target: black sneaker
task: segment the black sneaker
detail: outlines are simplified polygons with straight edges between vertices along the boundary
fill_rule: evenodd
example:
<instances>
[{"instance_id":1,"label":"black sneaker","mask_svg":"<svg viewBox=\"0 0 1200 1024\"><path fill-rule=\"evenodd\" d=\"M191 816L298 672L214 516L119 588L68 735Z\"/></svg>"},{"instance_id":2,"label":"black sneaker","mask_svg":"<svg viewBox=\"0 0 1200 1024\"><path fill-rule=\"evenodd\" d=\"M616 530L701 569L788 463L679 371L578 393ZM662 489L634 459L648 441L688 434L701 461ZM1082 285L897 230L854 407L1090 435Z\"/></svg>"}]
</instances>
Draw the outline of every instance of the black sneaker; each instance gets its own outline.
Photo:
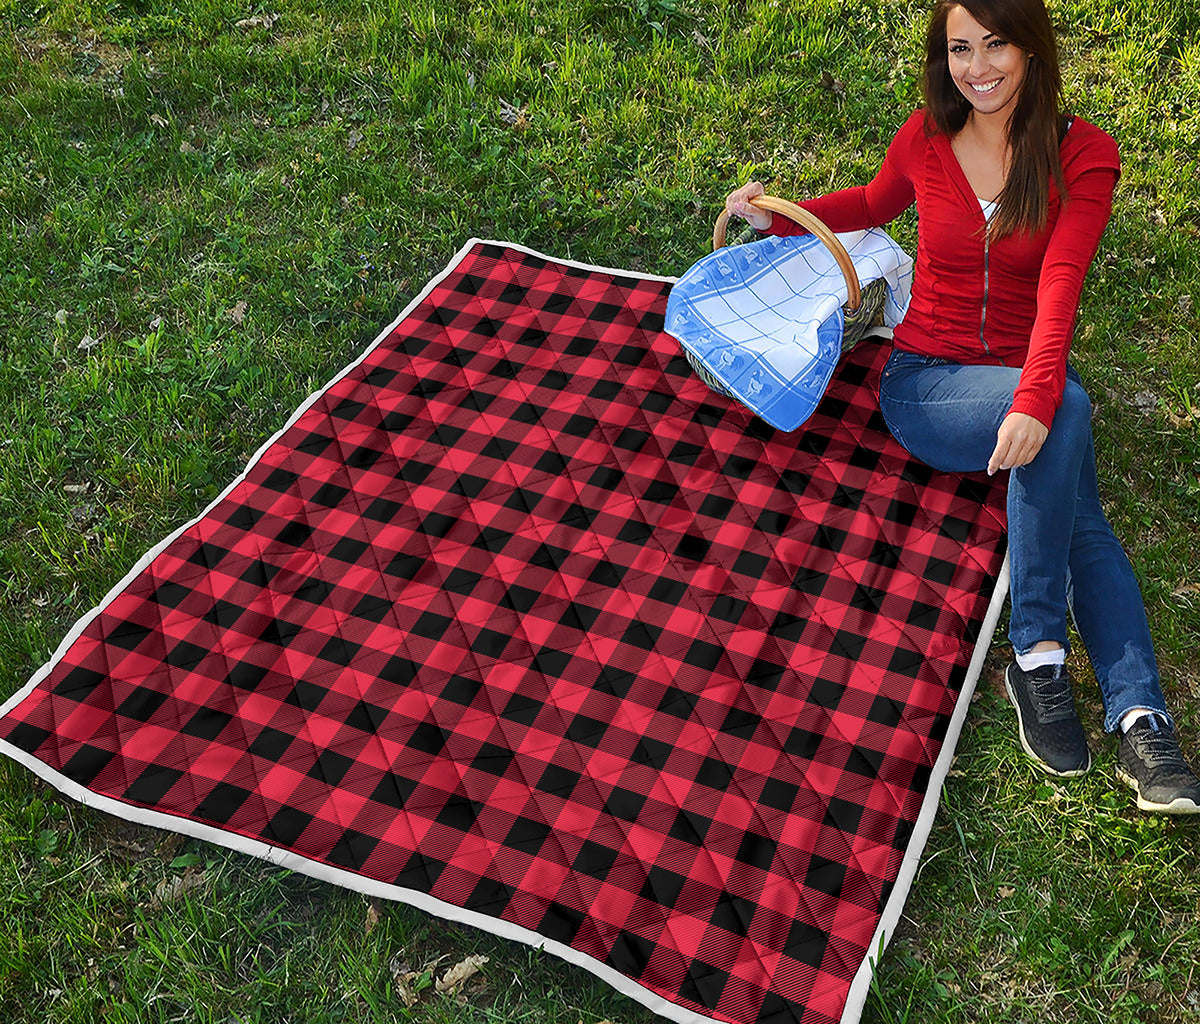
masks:
<instances>
[{"instance_id":1,"label":"black sneaker","mask_svg":"<svg viewBox=\"0 0 1200 1024\"><path fill-rule=\"evenodd\" d=\"M1200 814L1200 781L1184 759L1172 727L1156 715L1148 714L1141 717L1119 738L1117 776L1137 792L1137 805L1141 810L1174 814Z\"/></svg>"},{"instance_id":2,"label":"black sneaker","mask_svg":"<svg viewBox=\"0 0 1200 1024\"><path fill-rule=\"evenodd\" d=\"M1043 666L1025 673L1015 661L1008 667L1005 679L1007 693L1017 712L1021 744L1026 753L1048 772L1061 778L1083 775L1091 767L1091 756L1082 725L1075 710L1069 673L1065 665Z\"/></svg>"}]
</instances>

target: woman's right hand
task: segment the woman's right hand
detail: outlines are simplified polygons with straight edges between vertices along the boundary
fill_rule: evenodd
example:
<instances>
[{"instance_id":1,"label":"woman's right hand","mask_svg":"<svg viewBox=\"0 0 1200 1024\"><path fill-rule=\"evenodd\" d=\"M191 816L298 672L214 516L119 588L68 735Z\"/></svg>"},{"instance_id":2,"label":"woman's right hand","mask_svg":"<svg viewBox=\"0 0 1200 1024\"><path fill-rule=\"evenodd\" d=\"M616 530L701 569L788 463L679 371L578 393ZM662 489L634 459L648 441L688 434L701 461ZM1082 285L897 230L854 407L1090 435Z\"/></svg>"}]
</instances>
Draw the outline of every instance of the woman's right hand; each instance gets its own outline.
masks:
<instances>
[{"instance_id":1,"label":"woman's right hand","mask_svg":"<svg viewBox=\"0 0 1200 1024\"><path fill-rule=\"evenodd\" d=\"M774 214L770 211L760 209L752 205L749 200L754 197L763 195L765 190L759 181L750 181L734 191L726 198L725 209L730 215L743 218L758 231L768 231L773 222Z\"/></svg>"}]
</instances>

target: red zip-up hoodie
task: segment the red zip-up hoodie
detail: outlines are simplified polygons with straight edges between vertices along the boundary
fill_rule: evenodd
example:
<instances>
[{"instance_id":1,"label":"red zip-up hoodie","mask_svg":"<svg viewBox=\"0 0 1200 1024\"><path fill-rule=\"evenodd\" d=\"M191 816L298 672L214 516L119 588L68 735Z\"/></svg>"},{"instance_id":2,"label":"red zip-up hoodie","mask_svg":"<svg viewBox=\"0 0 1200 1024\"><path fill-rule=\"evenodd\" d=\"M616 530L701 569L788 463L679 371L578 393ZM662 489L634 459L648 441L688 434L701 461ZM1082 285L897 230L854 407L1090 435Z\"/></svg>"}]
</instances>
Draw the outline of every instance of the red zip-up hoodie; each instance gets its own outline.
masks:
<instances>
[{"instance_id":1,"label":"red zip-up hoodie","mask_svg":"<svg viewBox=\"0 0 1200 1024\"><path fill-rule=\"evenodd\" d=\"M1010 411L1030 414L1049 427L1062 398L1066 365L1083 281L1109 218L1120 165L1116 142L1102 130L1076 117L1059 147L1069 202L1062 203L1053 178L1050 183L1047 226L1035 235L1019 233L988 241L981 207L945 134L926 135L924 110L916 110L895 134L878 175L869 183L799 203L837 232L883 226L916 202L918 217L918 247L911 303L893 338L897 348L962 363L1019 366L1023 368ZM776 214L769 233L789 236L804 231L788 218Z\"/></svg>"}]
</instances>

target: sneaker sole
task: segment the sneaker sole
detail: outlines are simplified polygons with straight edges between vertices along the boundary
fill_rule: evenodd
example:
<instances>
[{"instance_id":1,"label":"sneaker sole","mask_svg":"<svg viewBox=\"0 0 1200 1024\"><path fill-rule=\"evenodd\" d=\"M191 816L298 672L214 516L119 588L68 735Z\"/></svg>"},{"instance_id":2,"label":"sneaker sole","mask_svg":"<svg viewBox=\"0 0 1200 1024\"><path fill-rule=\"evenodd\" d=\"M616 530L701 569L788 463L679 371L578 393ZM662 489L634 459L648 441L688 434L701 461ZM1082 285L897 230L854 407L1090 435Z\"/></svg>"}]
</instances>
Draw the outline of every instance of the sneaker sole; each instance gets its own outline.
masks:
<instances>
[{"instance_id":1,"label":"sneaker sole","mask_svg":"<svg viewBox=\"0 0 1200 1024\"><path fill-rule=\"evenodd\" d=\"M1141 793L1139 784L1135 777L1118 764L1116 774L1118 779L1135 791L1137 796L1136 805L1142 811L1175 815L1189 815L1200 814L1200 804L1186 797L1178 797L1168 804L1150 801L1144 798Z\"/></svg>"},{"instance_id":2,"label":"sneaker sole","mask_svg":"<svg viewBox=\"0 0 1200 1024\"><path fill-rule=\"evenodd\" d=\"M1033 750L1026 737L1020 706L1016 698L1006 669L1005 678L1005 690L1017 716L1019 737L1021 745L1025 753L1040 767L1048 774L1062 778L1072 778L1082 776L1089 771L1093 763L1091 753L1089 748L1087 762L1082 768L1063 771L1054 768L1047 763Z\"/></svg>"}]
</instances>

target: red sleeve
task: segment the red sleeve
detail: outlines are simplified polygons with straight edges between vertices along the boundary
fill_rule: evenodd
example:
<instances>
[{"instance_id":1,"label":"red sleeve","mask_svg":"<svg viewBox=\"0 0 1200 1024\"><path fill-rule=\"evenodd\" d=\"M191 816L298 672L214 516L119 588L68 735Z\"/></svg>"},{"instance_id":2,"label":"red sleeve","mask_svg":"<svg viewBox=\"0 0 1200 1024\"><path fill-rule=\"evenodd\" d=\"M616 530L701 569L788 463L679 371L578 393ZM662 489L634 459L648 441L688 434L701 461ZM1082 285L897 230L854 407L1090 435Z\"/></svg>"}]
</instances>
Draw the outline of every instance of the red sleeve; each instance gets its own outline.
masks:
<instances>
[{"instance_id":1,"label":"red sleeve","mask_svg":"<svg viewBox=\"0 0 1200 1024\"><path fill-rule=\"evenodd\" d=\"M914 165L913 150L923 135L924 110L917 110L901 127L892 140L880 170L870 183L838 191L797 203L826 223L834 232L853 231L887 224L915 202L915 193L912 178ZM782 215L776 214L767 234L787 236L807 233L797 223Z\"/></svg>"},{"instance_id":2,"label":"red sleeve","mask_svg":"<svg viewBox=\"0 0 1200 1024\"><path fill-rule=\"evenodd\" d=\"M1022 373L1009 411L1027 413L1049 427L1062 400L1066 368L1083 282L1111 214L1113 192L1121 170L1116 144L1108 135L1096 130L1099 137L1070 165L1064 166L1069 201L1062 206L1043 260L1037 291L1037 312Z\"/></svg>"}]
</instances>

